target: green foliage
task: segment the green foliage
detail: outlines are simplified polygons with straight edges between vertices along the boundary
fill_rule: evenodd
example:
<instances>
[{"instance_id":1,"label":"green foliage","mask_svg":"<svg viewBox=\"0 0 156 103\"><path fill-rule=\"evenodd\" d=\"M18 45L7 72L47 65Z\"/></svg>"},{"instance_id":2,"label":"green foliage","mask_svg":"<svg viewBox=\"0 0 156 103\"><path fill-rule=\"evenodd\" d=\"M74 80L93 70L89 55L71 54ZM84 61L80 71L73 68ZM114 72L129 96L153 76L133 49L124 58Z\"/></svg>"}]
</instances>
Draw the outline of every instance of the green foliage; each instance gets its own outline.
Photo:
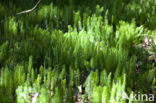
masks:
<instances>
[{"instance_id":1,"label":"green foliage","mask_svg":"<svg viewBox=\"0 0 156 103\"><path fill-rule=\"evenodd\" d=\"M132 98L132 92L150 93L154 93L156 87L155 66L155 62L151 62L148 58L148 54L152 52L155 60L155 32L152 31L156 26L155 16L156 12L156 4L154 0L146 0L148 1L140 0L94 0L91 1L87 0L52 0L54 1L46 0L42 1L38 7L34 10L32 12L21 15L12 16L12 14L30 8L35 4L36 0L31 1L27 0L24 2L21 0L12 0L8 1L0 1L0 20L5 19L0 22L0 97L0 103L28 103L32 102L39 103L72 103L80 101L91 103L121 103L134 102L130 100L128 102L122 97L124 92L125 93ZM153 39L152 43L148 51L144 46L139 47L144 41L145 35ZM27 7L23 6L28 3Z\"/></svg>"}]
</instances>

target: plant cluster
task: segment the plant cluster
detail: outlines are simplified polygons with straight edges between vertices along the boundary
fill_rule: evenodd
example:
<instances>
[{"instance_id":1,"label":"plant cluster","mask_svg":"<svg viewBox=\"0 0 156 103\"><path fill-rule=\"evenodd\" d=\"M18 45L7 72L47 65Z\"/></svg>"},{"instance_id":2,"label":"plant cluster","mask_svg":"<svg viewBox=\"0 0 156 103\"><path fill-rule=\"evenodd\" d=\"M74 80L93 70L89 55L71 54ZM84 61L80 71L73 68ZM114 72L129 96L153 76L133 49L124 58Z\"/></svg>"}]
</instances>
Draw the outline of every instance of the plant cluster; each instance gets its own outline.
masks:
<instances>
[{"instance_id":1,"label":"plant cluster","mask_svg":"<svg viewBox=\"0 0 156 103\"><path fill-rule=\"evenodd\" d=\"M0 102L5 103L68 103L133 103L131 102L142 103L149 101L132 101L131 99L127 100L123 97L123 93L126 93L132 99L132 92L136 93L149 94L155 95L156 87L156 72L155 63L156 59L155 38L156 38L154 30L156 26L156 4L155 0L146 0L148 1L140 0L97 0L87 1L81 0L77 1L69 0L46 0L42 1L38 8L31 12L21 15L14 16L14 14L21 10L28 9L24 6L27 2L27 7L32 7L36 0L28 1L30 0L25 0L25 3L21 0L9 0L9 2L4 1L0 1L0 20L3 19L0 23ZM151 37L150 49L146 49L143 45L145 37ZM149 55L152 54L152 60L149 60Z\"/></svg>"}]
</instances>

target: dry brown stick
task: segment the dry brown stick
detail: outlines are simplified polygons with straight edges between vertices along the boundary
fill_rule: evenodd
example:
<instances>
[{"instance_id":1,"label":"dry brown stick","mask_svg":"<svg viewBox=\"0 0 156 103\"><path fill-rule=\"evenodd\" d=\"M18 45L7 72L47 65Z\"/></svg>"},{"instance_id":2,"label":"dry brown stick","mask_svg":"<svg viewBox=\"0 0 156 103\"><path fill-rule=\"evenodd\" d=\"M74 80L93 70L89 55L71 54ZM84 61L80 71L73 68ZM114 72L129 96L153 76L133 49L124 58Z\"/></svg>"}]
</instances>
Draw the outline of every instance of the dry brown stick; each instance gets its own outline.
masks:
<instances>
[{"instance_id":1,"label":"dry brown stick","mask_svg":"<svg viewBox=\"0 0 156 103\"><path fill-rule=\"evenodd\" d=\"M36 9L39 4L41 1L42 0L39 0L36 4L32 9L25 10L21 12L17 13L14 15L13 16L19 15L31 12ZM1 24L3 22L10 17L13 17L11 16L8 17L0 21Z\"/></svg>"},{"instance_id":2,"label":"dry brown stick","mask_svg":"<svg viewBox=\"0 0 156 103\"><path fill-rule=\"evenodd\" d=\"M35 9L36 9L36 8L39 4L41 1L42 0L39 0L36 4L32 9L21 11L23 12L16 13L16 15L19 15L31 12Z\"/></svg>"}]
</instances>

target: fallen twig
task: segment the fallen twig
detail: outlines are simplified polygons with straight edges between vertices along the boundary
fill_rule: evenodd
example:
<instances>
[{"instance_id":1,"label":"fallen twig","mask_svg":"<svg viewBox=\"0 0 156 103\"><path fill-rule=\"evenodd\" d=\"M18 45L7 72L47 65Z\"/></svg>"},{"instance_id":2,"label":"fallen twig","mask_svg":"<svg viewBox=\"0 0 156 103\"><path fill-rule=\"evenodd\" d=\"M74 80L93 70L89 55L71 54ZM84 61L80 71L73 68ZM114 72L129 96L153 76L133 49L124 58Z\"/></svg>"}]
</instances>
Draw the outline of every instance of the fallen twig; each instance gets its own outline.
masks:
<instances>
[{"instance_id":1,"label":"fallen twig","mask_svg":"<svg viewBox=\"0 0 156 103\"><path fill-rule=\"evenodd\" d=\"M32 9L25 10L15 14L16 15L12 15L15 16L20 15L31 12L36 9L39 4L42 0L39 0ZM10 17L13 17L11 16L8 17L0 21L0 23L4 22L6 20Z\"/></svg>"},{"instance_id":2,"label":"fallen twig","mask_svg":"<svg viewBox=\"0 0 156 103\"><path fill-rule=\"evenodd\" d=\"M16 13L16 15L19 15L31 12L35 9L36 9L36 8L39 4L41 1L42 0L39 0L35 6L31 9L22 11L23 12Z\"/></svg>"}]
</instances>

